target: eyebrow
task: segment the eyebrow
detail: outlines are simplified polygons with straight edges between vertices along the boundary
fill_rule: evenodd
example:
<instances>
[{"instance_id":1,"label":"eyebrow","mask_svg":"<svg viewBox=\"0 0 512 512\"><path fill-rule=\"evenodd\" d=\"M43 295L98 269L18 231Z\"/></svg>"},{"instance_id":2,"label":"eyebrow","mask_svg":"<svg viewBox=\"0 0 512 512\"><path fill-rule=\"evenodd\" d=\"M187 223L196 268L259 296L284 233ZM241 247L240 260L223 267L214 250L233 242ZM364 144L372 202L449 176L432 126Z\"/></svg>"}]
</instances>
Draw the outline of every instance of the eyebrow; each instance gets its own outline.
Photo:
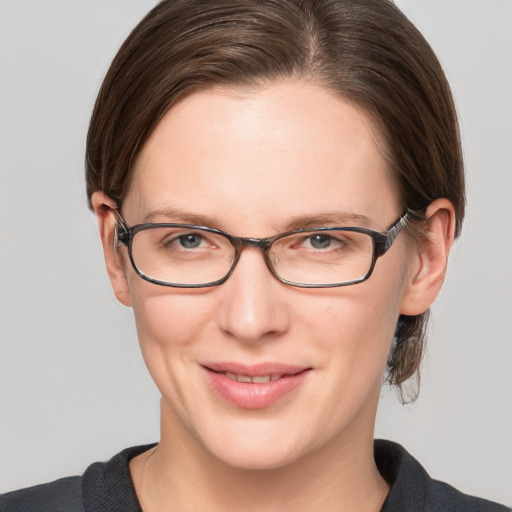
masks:
<instances>
[{"instance_id":1,"label":"eyebrow","mask_svg":"<svg viewBox=\"0 0 512 512\"><path fill-rule=\"evenodd\" d=\"M211 219L203 215L187 212L179 208L166 207L162 208L157 208L149 212L143 219L143 223L150 223L163 220L166 220L173 223L182 223L203 226L214 227Z\"/></svg>"},{"instance_id":2,"label":"eyebrow","mask_svg":"<svg viewBox=\"0 0 512 512\"><path fill-rule=\"evenodd\" d=\"M292 219L284 225L283 231L292 231L304 228L336 226L343 227L370 227L372 223L368 217L360 214L336 211L300 216ZM166 221L174 223L180 223L211 227L221 229L216 221L207 216L186 211L178 208L167 207L152 209L144 218L143 223L159 222Z\"/></svg>"},{"instance_id":3,"label":"eyebrow","mask_svg":"<svg viewBox=\"0 0 512 512\"><path fill-rule=\"evenodd\" d=\"M360 214L350 213L335 211L306 216L297 217L291 220L286 226L286 231L290 230L290 231L303 228L322 227L334 226L343 227L368 227L372 224L369 218Z\"/></svg>"}]
</instances>

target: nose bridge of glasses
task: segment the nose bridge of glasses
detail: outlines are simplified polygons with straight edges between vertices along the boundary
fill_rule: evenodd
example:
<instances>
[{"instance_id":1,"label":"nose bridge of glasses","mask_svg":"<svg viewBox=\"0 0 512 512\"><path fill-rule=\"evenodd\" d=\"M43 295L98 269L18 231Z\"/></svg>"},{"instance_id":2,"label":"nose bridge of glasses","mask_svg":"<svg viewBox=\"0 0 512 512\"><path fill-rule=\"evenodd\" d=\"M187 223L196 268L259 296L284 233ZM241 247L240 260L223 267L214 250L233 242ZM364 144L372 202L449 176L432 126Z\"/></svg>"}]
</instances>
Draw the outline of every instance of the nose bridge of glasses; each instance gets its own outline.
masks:
<instances>
[{"instance_id":1,"label":"nose bridge of glasses","mask_svg":"<svg viewBox=\"0 0 512 512\"><path fill-rule=\"evenodd\" d=\"M242 237L232 237L231 241L233 245L234 245L238 252L242 251L244 248L249 247L260 248L265 253L270 247L272 243L273 239L269 238Z\"/></svg>"},{"instance_id":2,"label":"nose bridge of glasses","mask_svg":"<svg viewBox=\"0 0 512 512\"><path fill-rule=\"evenodd\" d=\"M262 251L266 266L272 274L276 275L272 263L269 258L269 250L275 238L238 237L231 237L230 240L235 249L235 254L232 263L232 267L230 271L230 275L232 273L240 258L242 251L246 248L254 248L259 249Z\"/></svg>"}]
</instances>

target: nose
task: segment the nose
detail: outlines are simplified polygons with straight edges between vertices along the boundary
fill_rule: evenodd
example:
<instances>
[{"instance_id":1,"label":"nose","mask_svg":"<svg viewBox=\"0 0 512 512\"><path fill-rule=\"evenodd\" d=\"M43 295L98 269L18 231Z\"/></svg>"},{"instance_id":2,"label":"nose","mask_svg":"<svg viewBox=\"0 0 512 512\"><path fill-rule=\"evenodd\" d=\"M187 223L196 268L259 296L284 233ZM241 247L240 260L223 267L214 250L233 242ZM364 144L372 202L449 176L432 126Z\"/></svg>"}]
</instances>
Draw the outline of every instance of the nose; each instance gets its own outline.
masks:
<instances>
[{"instance_id":1,"label":"nose","mask_svg":"<svg viewBox=\"0 0 512 512\"><path fill-rule=\"evenodd\" d=\"M226 282L218 288L221 293L221 303L218 318L220 328L227 334L246 344L252 344L266 340L274 339L286 332L289 326L290 311L283 299L287 292L290 293L289 287L279 282L271 273L267 267L260 249L253 247L247 247L242 253L234 272Z\"/></svg>"}]
</instances>

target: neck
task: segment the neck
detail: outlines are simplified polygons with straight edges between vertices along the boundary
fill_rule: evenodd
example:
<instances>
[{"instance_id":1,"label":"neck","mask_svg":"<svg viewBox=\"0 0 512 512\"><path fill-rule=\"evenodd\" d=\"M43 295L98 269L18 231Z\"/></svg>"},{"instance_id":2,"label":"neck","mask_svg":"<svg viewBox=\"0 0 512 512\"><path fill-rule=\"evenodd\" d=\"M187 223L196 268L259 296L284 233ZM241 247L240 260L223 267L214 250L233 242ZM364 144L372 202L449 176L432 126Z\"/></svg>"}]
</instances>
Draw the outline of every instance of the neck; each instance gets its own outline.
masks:
<instances>
[{"instance_id":1,"label":"neck","mask_svg":"<svg viewBox=\"0 0 512 512\"><path fill-rule=\"evenodd\" d=\"M173 415L162 405L162 436L160 445L130 462L130 469L138 497L145 512L178 510L186 512L196 510L220 511L231 510L282 512L301 510L302 512L323 511L378 512L389 490L389 486L380 475L375 464L373 453L373 425L365 431L358 425L332 439L329 443L293 462L282 467L262 470L242 469L228 465L207 451Z\"/></svg>"}]
</instances>

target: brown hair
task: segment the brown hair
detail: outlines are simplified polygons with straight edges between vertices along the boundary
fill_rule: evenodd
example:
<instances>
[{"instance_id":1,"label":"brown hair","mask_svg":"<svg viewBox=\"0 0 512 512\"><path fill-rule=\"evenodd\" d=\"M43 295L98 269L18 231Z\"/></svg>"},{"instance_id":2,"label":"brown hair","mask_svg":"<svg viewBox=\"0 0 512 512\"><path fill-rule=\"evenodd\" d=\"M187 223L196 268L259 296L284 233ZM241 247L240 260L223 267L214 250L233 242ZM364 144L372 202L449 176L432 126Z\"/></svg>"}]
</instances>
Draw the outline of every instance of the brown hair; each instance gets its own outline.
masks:
<instances>
[{"instance_id":1,"label":"brown hair","mask_svg":"<svg viewBox=\"0 0 512 512\"><path fill-rule=\"evenodd\" d=\"M322 85L364 109L376 122L385 140L385 152L403 204L414 213L408 234L418 241L426 208L436 198L445 197L454 204L456 215L456 235L460 232L464 211L464 176L456 113L448 84L437 58L422 35L390 0L189 0L165 0L156 5L129 35L114 59L103 83L96 102L87 137L86 172L88 198L94 191L102 190L120 205L130 185L136 159L144 144L165 113L182 98L193 92L215 86L255 87L280 79L302 79ZM400 316L388 365L388 381L402 390L402 384L413 375L419 378L419 365L422 357L428 312L414 317Z\"/></svg>"}]
</instances>

